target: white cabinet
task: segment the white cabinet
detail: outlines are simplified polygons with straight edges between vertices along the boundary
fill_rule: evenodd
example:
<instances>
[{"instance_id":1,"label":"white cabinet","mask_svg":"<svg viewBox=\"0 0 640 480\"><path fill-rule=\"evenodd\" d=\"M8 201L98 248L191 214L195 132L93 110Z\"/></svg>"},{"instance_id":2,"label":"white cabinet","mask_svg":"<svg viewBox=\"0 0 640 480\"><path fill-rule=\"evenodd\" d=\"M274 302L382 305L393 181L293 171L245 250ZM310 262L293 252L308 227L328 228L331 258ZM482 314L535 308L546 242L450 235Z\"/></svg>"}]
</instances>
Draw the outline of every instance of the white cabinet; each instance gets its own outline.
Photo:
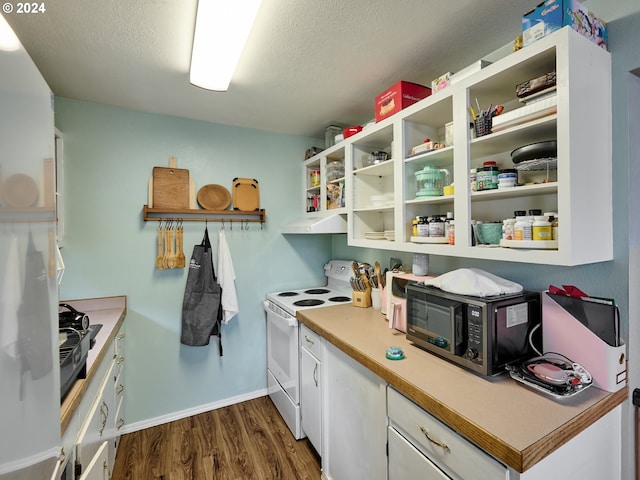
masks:
<instances>
[{"instance_id":1,"label":"white cabinet","mask_svg":"<svg viewBox=\"0 0 640 480\"><path fill-rule=\"evenodd\" d=\"M80 476L79 480L108 480L111 478L110 473L110 468L108 462L108 442L104 441L99 447L95 455L87 466L86 470Z\"/></svg>"},{"instance_id":2,"label":"white cabinet","mask_svg":"<svg viewBox=\"0 0 640 480\"><path fill-rule=\"evenodd\" d=\"M115 342L115 348L114 371L113 375L115 400L114 401L115 412L113 416L114 438L114 448L111 450L110 465L114 464L116 451L121 437L120 432L125 423L125 373L126 369L124 367L125 359L124 344L126 333L123 325L117 335Z\"/></svg>"},{"instance_id":3,"label":"white cabinet","mask_svg":"<svg viewBox=\"0 0 640 480\"><path fill-rule=\"evenodd\" d=\"M392 427L388 427L388 441L389 449L388 480L450 480L448 476L425 456L413 445L396 430Z\"/></svg>"},{"instance_id":4,"label":"white cabinet","mask_svg":"<svg viewBox=\"0 0 640 480\"><path fill-rule=\"evenodd\" d=\"M301 323L300 328L300 403L302 428L311 443L322 457L322 430L321 426L322 414L322 373L321 350L321 338Z\"/></svg>"},{"instance_id":5,"label":"white cabinet","mask_svg":"<svg viewBox=\"0 0 640 480\"><path fill-rule=\"evenodd\" d=\"M503 465L463 438L438 420L392 388L388 388L389 437L389 471L397 472L408 471L410 476L403 477L395 476L389 478L406 479L425 477L414 476L422 467L428 472L444 471L448 476L429 476L425 478L447 478L485 480L508 479L508 469ZM399 440L405 437L412 447L411 449ZM410 462L406 467L400 464L405 461Z\"/></svg>"},{"instance_id":6,"label":"white cabinet","mask_svg":"<svg viewBox=\"0 0 640 480\"><path fill-rule=\"evenodd\" d=\"M68 435L75 435L72 448L73 462L75 474L84 475L91 464L94 471L87 479L104 478L99 473L98 465L105 465L105 478L109 478L113 468L120 435L119 430L124 424L124 346L125 332L123 324L115 335L115 339L111 345L105 346L106 352L97 374L91 382L97 384L97 388L90 387L87 392L68 430ZM96 460L101 455L105 455L104 462Z\"/></svg>"},{"instance_id":7,"label":"white cabinet","mask_svg":"<svg viewBox=\"0 0 640 480\"><path fill-rule=\"evenodd\" d=\"M345 146L341 144L332 147L309 159L304 162L302 185L305 186L304 194L305 210L309 215L314 216L330 213L346 213L345 174Z\"/></svg>"},{"instance_id":8,"label":"white cabinet","mask_svg":"<svg viewBox=\"0 0 640 480\"><path fill-rule=\"evenodd\" d=\"M385 382L366 368L327 342L323 342L323 363L325 379L323 386L323 450L322 461L323 477L332 480L349 480L354 479L385 480L387 476L386 435L386 411Z\"/></svg>"},{"instance_id":9,"label":"white cabinet","mask_svg":"<svg viewBox=\"0 0 640 480\"><path fill-rule=\"evenodd\" d=\"M612 166L611 55L567 26L500 60L347 139L307 161L306 165L321 167L332 152L343 151L345 160L346 213L348 217L348 244L353 246L462 257L569 266L611 260L613 255L612 212ZM493 221L513 217L514 211L531 209L558 213L559 223L557 245L513 243L508 247L490 248L472 245L471 221ZM541 117L534 116L476 138L470 123L469 107L478 104L484 109L492 105L504 105L506 114L521 106L516 95L516 85L546 74L556 71L555 113L551 110ZM469 185L469 170L495 160L501 169L514 167L510 154L515 148L549 140L557 141L556 168L519 172L526 184L515 188L472 191ZM448 211L454 214L456 230L455 245L412 240L412 220L417 216L446 215ZM415 173L427 166L448 170L455 193L441 196L418 196ZM444 141L446 124L452 124L453 144L441 149L410 156L411 148L428 139ZM391 152L392 160L363 168L362 158L376 149ZM393 238L380 240L370 232L394 231ZM379 195L393 194L390 200Z\"/></svg>"},{"instance_id":10,"label":"white cabinet","mask_svg":"<svg viewBox=\"0 0 640 480\"><path fill-rule=\"evenodd\" d=\"M106 451L107 459L107 464L110 470L114 465L108 461L116 456L109 451L114 449L110 441L113 430L111 427L115 411L114 404L115 395L114 390L114 383L112 377L113 363L106 377L105 377L94 403L83 425L76 442L76 470L83 474L95 457L100 454L100 450L103 443L107 445Z\"/></svg>"}]
</instances>

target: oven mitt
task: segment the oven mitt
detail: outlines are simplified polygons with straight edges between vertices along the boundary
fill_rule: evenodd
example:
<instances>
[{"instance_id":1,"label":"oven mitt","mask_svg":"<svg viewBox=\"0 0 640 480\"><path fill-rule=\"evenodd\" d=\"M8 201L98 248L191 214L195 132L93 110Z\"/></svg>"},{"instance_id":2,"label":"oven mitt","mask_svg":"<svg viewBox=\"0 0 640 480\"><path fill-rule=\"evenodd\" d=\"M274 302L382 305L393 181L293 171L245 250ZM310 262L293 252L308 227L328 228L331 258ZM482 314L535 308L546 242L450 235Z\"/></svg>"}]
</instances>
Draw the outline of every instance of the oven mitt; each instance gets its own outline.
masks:
<instances>
[{"instance_id":1,"label":"oven mitt","mask_svg":"<svg viewBox=\"0 0 640 480\"><path fill-rule=\"evenodd\" d=\"M433 286L450 293L473 296L482 297L492 296L504 294L513 294L522 292L523 288L521 285L502 278L482 270L473 268L460 268L433 278L428 278L424 281L425 285Z\"/></svg>"}]
</instances>

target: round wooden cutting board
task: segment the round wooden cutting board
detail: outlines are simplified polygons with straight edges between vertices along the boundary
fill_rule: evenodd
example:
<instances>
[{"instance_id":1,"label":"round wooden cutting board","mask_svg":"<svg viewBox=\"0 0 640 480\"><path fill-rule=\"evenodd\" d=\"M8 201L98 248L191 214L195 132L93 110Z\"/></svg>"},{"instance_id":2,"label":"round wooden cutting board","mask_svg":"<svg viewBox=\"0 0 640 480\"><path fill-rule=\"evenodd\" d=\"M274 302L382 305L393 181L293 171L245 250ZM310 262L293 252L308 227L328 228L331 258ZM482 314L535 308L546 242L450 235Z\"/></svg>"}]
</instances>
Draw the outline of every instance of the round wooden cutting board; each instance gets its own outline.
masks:
<instances>
[{"instance_id":1,"label":"round wooden cutting board","mask_svg":"<svg viewBox=\"0 0 640 480\"><path fill-rule=\"evenodd\" d=\"M203 208L209 210L225 210L231 205L231 194L224 186L216 184L209 184L201 187L197 194L197 200L199 205Z\"/></svg>"}]
</instances>

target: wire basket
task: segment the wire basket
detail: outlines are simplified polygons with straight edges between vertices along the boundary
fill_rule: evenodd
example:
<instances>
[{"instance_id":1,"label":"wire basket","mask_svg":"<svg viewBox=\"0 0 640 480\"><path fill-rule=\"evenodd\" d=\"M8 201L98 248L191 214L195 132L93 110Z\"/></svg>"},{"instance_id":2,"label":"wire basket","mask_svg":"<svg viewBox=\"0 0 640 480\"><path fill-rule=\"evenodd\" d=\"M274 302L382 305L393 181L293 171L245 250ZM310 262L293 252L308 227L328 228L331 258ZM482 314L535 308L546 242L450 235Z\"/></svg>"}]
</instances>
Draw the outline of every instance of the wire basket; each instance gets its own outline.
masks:
<instances>
[{"instance_id":1,"label":"wire basket","mask_svg":"<svg viewBox=\"0 0 640 480\"><path fill-rule=\"evenodd\" d=\"M491 133L492 125L492 116L481 116L474 121L474 125L476 137L479 137L487 135Z\"/></svg>"}]
</instances>

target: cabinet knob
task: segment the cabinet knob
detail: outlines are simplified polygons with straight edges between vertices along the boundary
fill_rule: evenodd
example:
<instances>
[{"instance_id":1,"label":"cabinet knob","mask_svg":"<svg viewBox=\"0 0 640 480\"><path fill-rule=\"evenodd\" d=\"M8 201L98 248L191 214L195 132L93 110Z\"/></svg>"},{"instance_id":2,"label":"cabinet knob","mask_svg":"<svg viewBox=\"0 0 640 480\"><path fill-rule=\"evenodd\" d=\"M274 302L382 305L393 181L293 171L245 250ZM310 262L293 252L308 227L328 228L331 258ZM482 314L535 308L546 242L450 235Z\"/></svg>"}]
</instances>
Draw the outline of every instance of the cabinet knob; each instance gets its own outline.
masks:
<instances>
[{"instance_id":1,"label":"cabinet knob","mask_svg":"<svg viewBox=\"0 0 640 480\"><path fill-rule=\"evenodd\" d=\"M125 338L126 334L125 332L122 332L118 334L117 339L120 340L121 340Z\"/></svg>"},{"instance_id":2,"label":"cabinet knob","mask_svg":"<svg viewBox=\"0 0 640 480\"><path fill-rule=\"evenodd\" d=\"M120 364L124 362L124 356L118 356L117 360L116 358L116 363L119 364Z\"/></svg>"},{"instance_id":3,"label":"cabinet knob","mask_svg":"<svg viewBox=\"0 0 640 480\"><path fill-rule=\"evenodd\" d=\"M116 392L118 395L122 393L124 390L124 385L120 384L116 387Z\"/></svg>"},{"instance_id":4,"label":"cabinet knob","mask_svg":"<svg viewBox=\"0 0 640 480\"><path fill-rule=\"evenodd\" d=\"M124 422L125 423L123 418L119 418L117 422L116 429L119 430L124 426Z\"/></svg>"}]
</instances>

